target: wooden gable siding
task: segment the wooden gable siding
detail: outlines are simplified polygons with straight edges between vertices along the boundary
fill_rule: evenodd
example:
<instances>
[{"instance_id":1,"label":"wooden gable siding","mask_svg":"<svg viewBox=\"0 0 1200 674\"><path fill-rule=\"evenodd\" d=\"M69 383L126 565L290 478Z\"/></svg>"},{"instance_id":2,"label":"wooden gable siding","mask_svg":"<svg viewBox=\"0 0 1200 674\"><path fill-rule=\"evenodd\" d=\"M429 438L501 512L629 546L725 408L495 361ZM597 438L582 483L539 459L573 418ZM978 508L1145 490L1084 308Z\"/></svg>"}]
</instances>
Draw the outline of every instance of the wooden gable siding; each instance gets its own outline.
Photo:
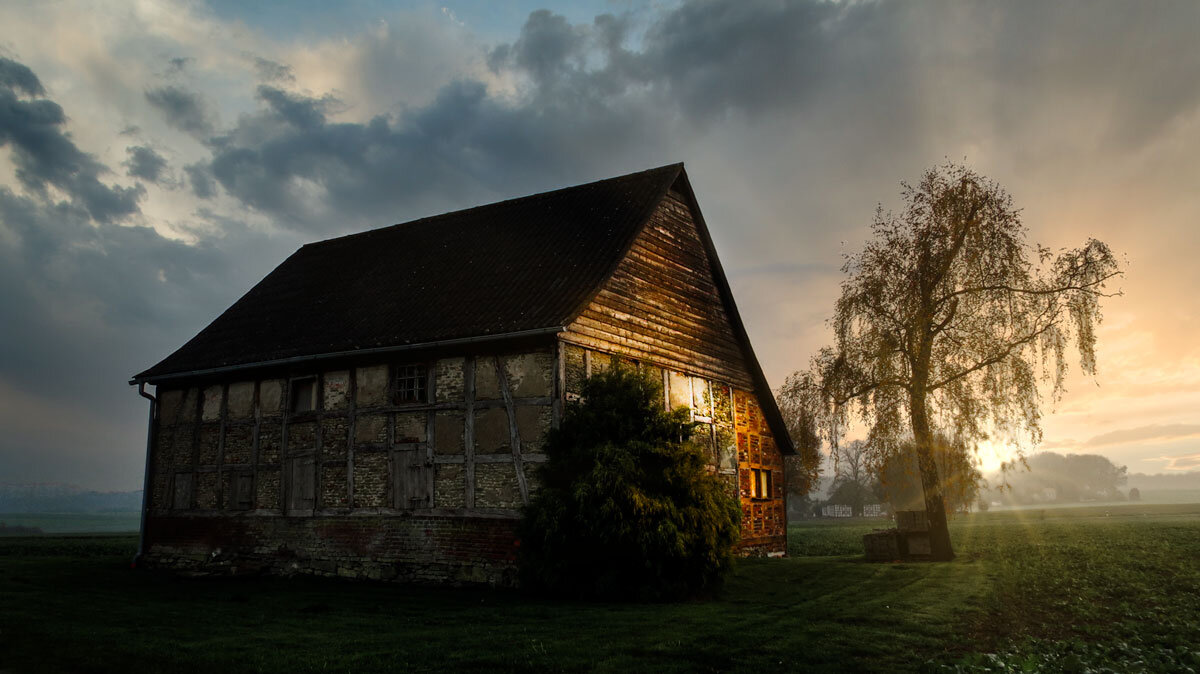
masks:
<instances>
[{"instance_id":1,"label":"wooden gable siding","mask_svg":"<svg viewBox=\"0 0 1200 674\"><path fill-rule=\"evenodd\" d=\"M714 280L713 269L685 198L673 188L660 204L630 250L588 306L568 327L562 339L584 346L707 377L752 390L754 385Z\"/></svg>"}]
</instances>

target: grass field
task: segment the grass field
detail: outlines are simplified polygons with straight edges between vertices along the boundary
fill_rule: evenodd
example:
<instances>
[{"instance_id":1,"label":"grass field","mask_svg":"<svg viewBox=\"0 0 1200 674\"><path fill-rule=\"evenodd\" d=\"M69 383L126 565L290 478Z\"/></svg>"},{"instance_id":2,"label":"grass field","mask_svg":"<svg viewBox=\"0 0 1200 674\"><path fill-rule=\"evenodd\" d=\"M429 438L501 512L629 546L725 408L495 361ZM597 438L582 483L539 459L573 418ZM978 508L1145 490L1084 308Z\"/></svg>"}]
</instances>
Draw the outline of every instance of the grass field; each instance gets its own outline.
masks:
<instances>
[{"instance_id":1,"label":"grass field","mask_svg":"<svg viewBox=\"0 0 1200 674\"><path fill-rule=\"evenodd\" d=\"M955 521L951 528L960 559L948 564L868 564L861 562L861 533L887 523L867 521L804 523L792 527L790 559L743 561L718 598L702 602L631 605L534 600L512 591L422 588L306 579L186 580L132 571L127 567L137 539L127 536L0 538L0 671L546 671L1200 671L1200 536L1200 505L1132 505L980 514Z\"/></svg>"}]
</instances>

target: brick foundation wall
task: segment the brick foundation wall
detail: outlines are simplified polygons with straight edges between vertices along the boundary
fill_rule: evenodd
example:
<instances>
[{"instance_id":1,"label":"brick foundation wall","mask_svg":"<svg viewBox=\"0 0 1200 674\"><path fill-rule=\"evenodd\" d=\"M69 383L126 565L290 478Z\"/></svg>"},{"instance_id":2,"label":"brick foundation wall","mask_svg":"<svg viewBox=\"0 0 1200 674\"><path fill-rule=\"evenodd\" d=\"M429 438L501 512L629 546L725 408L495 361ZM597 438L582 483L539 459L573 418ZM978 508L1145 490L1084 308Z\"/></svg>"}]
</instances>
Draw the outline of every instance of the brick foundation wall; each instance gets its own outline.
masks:
<instances>
[{"instance_id":1,"label":"brick foundation wall","mask_svg":"<svg viewBox=\"0 0 1200 674\"><path fill-rule=\"evenodd\" d=\"M516 584L517 520L509 518L466 517L421 515L283 517L257 514L238 516L172 515L147 518L147 553L143 563L148 567L227 574L300 574L420 583L481 584L510 587Z\"/></svg>"}]
</instances>

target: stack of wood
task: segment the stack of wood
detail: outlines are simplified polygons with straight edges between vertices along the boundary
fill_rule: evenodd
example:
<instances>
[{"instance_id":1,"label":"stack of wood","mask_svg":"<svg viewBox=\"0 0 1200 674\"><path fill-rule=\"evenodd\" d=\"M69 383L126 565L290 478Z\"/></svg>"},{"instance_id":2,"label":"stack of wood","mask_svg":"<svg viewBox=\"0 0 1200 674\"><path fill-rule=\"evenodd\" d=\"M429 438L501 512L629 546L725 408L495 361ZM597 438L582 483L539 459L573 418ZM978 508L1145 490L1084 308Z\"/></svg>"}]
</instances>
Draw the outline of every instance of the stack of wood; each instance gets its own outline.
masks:
<instances>
[{"instance_id":1,"label":"stack of wood","mask_svg":"<svg viewBox=\"0 0 1200 674\"><path fill-rule=\"evenodd\" d=\"M895 511L895 518L897 526L891 529L875 531L863 537L866 559L870 561L912 561L929 560L931 552L928 519L925 511Z\"/></svg>"}]
</instances>

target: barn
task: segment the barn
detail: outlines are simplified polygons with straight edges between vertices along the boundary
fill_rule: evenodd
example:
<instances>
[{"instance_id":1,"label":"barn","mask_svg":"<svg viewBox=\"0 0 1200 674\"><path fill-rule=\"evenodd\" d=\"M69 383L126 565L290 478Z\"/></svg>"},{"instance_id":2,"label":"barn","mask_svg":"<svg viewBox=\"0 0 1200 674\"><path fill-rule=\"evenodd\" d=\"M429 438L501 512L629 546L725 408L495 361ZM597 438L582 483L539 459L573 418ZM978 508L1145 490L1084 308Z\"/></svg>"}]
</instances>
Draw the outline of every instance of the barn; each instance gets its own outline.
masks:
<instances>
[{"instance_id":1,"label":"barn","mask_svg":"<svg viewBox=\"0 0 1200 674\"><path fill-rule=\"evenodd\" d=\"M420 582L513 584L519 512L536 490L545 434L579 396L580 384L591 373L622 361L662 378L665 406L690 408L714 468L741 502L741 554L778 556L786 551L783 456L794 453L779 411L759 367L683 166L677 164L304 245L181 348L131 379L150 404L140 566L231 573L299 573Z\"/></svg>"}]
</instances>

